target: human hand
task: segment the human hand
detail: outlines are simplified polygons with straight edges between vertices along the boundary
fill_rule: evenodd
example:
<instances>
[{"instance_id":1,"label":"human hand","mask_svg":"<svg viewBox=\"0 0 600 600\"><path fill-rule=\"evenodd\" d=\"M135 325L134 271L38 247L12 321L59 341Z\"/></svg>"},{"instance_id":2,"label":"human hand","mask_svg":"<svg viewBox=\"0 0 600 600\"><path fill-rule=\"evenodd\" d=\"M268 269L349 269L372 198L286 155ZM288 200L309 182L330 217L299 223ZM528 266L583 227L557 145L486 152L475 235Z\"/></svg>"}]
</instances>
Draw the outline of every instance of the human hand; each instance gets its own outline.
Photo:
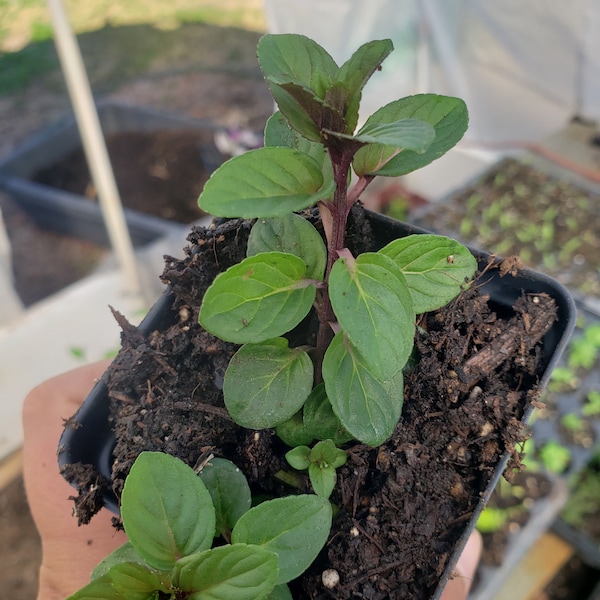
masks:
<instances>
[{"instance_id":1,"label":"human hand","mask_svg":"<svg viewBox=\"0 0 600 600\"><path fill-rule=\"evenodd\" d=\"M64 426L64 420L74 414L93 386L94 382L105 371L110 361L102 361L58 376L39 385L26 398L23 411L24 441L23 451L25 487L31 512L42 541L42 560L39 583L38 600L62 600L88 583L91 571L103 558L127 540L125 534L114 529L111 524L111 514L103 508L87 526L78 527L76 518L72 516L72 502L68 498L74 494L74 490L60 475L56 457L58 442Z\"/></svg>"},{"instance_id":2,"label":"human hand","mask_svg":"<svg viewBox=\"0 0 600 600\"><path fill-rule=\"evenodd\" d=\"M470 536L456 565L454 577L448 581L440 600L466 600L473 581L473 578L480 559L482 547L482 537L476 529Z\"/></svg>"}]
</instances>

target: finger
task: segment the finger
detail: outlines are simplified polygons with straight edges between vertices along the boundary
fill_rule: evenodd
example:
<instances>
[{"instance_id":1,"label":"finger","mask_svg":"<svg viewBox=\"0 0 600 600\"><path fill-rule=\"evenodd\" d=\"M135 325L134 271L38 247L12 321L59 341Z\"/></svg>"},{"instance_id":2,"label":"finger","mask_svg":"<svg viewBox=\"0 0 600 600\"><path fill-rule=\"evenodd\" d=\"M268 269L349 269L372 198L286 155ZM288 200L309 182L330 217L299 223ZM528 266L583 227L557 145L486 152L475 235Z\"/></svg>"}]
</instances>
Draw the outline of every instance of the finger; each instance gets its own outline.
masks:
<instances>
[{"instance_id":1,"label":"finger","mask_svg":"<svg viewBox=\"0 0 600 600\"><path fill-rule=\"evenodd\" d=\"M24 401L23 422L25 440L23 450L25 487L32 514L42 540L43 562L40 574L40 584L58 588L63 598L89 582L89 575L94 566L109 553L126 541L124 534L115 532L110 522L111 514L103 509L86 527L78 527L77 521L72 515L72 503L69 499L75 492L60 475L56 458L58 441L63 429L64 420L74 413L108 365L108 361L102 361L70 372L51 379L34 389Z\"/></svg>"},{"instance_id":2,"label":"finger","mask_svg":"<svg viewBox=\"0 0 600 600\"><path fill-rule=\"evenodd\" d=\"M440 600L465 600L471 587L478 564L480 559L482 547L482 537L476 529L469 538L457 563L454 576L448 582Z\"/></svg>"}]
</instances>

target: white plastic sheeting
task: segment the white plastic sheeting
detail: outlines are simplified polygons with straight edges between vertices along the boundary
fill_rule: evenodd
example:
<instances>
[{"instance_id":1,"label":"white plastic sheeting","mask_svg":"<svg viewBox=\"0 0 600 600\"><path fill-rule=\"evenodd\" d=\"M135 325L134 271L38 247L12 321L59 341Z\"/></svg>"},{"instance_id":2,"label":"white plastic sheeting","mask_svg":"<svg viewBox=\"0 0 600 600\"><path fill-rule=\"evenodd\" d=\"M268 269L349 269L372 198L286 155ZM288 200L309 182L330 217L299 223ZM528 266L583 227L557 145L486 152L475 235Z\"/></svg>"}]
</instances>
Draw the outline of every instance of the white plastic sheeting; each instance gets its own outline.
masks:
<instances>
[{"instance_id":1,"label":"white plastic sheeting","mask_svg":"<svg viewBox=\"0 0 600 600\"><path fill-rule=\"evenodd\" d=\"M308 35L326 48L339 64L347 59L353 50L366 41L388 37L392 39L396 50L384 63L383 72L376 74L365 90L363 118L385 102L417 92L436 92L461 97L468 103L471 121L466 140L496 144L539 140L559 130L575 115L600 121L600 2L594 0L398 0L264 0L268 29L275 33L292 32Z\"/></svg>"}]
</instances>

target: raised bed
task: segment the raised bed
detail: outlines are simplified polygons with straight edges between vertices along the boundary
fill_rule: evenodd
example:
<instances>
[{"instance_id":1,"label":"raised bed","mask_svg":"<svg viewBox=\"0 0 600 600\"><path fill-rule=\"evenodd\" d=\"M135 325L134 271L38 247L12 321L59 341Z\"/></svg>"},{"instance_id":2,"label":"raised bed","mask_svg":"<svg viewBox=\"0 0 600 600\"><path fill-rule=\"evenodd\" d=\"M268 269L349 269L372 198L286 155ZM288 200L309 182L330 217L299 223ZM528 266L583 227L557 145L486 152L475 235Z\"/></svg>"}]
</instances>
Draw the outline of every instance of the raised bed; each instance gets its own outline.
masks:
<instances>
[{"instance_id":1,"label":"raised bed","mask_svg":"<svg viewBox=\"0 0 600 600\"><path fill-rule=\"evenodd\" d=\"M108 245L109 241L98 202L94 200L94 192L84 188L78 194L68 190L70 185L60 185L61 176L52 176L52 169L58 165L64 174L69 168L85 169L79 132L74 117L66 117L38 134L0 163L0 189L8 193L20 207L42 227L103 245ZM145 135L168 135L173 149L166 157L157 157L150 176L154 178L154 187L159 187L168 176L169 159L184 159L174 137L176 133L196 140L191 147L193 170L191 176L196 185L201 185L222 159L212 144L214 128L208 121L190 119L126 105L107 103L97 106L103 132L107 141L113 136L128 134ZM175 202L171 191L163 195L168 218L128 208L128 201L133 194L125 183L119 181L119 172L129 176L142 155L139 139L137 149L121 152L125 166L119 166L111 155L125 210L126 219L134 246L142 246L181 227L177 221L187 223L195 220L188 211L182 220L171 209ZM193 189L183 200L187 210L194 207L199 188ZM173 182L165 181L165 189L175 190ZM58 181L59 185L50 185L39 181ZM141 186L133 184L132 190ZM196 219L203 215L198 211ZM153 186L152 180L146 185Z\"/></svg>"}]
</instances>

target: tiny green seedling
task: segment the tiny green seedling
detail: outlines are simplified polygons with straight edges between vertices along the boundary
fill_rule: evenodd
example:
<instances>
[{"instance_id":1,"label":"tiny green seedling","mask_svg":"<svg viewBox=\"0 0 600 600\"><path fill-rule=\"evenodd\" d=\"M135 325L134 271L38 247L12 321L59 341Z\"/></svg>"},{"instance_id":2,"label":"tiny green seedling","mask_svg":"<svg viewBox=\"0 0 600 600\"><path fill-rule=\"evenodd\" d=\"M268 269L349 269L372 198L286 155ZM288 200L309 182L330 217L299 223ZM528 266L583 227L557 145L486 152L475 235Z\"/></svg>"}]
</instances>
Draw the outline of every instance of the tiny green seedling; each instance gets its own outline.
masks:
<instances>
[{"instance_id":1,"label":"tiny green seedling","mask_svg":"<svg viewBox=\"0 0 600 600\"><path fill-rule=\"evenodd\" d=\"M597 323L586 327L581 337L576 339L571 342L568 360L568 365L572 368L576 368L591 369L596 362L600 348L600 324Z\"/></svg>"},{"instance_id":2,"label":"tiny green seedling","mask_svg":"<svg viewBox=\"0 0 600 600\"><path fill-rule=\"evenodd\" d=\"M561 417L560 424L567 430L574 433L580 432L584 428L584 423L583 419L579 415L572 413L567 413Z\"/></svg>"},{"instance_id":3,"label":"tiny green seedling","mask_svg":"<svg viewBox=\"0 0 600 600\"><path fill-rule=\"evenodd\" d=\"M246 259L218 276L205 294L199 316L201 326L221 339L241 345L226 371L223 390L226 409L238 424L252 429L277 428L298 441L303 436L290 434L290 421L305 429L301 413L314 388L322 384L327 401L343 432L368 445L377 446L390 437L399 420L403 403L403 369L412 353L416 315L442 307L458 295L476 271L476 260L464 246L444 236L414 235L393 241L378 251L353 256L346 246L346 228L349 211L376 176L400 176L425 166L454 146L465 132L468 120L465 104L459 99L427 94L401 99L379 109L359 128L359 106L363 87L393 49L389 39L365 44L340 68L322 47L302 35L265 35L258 44L258 60L280 110L267 123L264 146L227 161L210 177L198 201L203 210L218 217L256 219L250 234ZM319 322L315 345L290 347L286 337L314 308ZM297 213L314 206L319 208L325 241L309 221Z\"/></svg>"},{"instance_id":4,"label":"tiny green seedling","mask_svg":"<svg viewBox=\"0 0 600 600\"><path fill-rule=\"evenodd\" d=\"M250 491L243 475L231 462L214 458L198 477L192 469L177 459L166 454L146 452L139 456L130 471L123 490L121 512L128 541L99 564L94 571L89 584L71 596L69 600L133 598L145 599L220 598L247 600L292 598L286 583L299 576L312 562L327 540L332 518L332 509L327 499L314 495L300 495L275 498L251 508Z\"/></svg>"},{"instance_id":5,"label":"tiny green seedling","mask_svg":"<svg viewBox=\"0 0 600 600\"><path fill-rule=\"evenodd\" d=\"M596 390L591 390L587 393L585 403L582 408L582 414L585 416L600 416L600 391Z\"/></svg>"},{"instance_id":6,"label":"tiny green seedling","mask_svg":"<svg viewBox=\"0 0 600 600\"><path fill-rule=\"evenodd\" d=\"M539 448L539 456L541 461L545 468L549 473L558 474L565 472L569 465L571 460L571 453L569 449L554 440L550 440Z\"/></svg>"},{"instance_id":7,"label":"tiny green seedling","mask_svg":"<svg viewBox=\"0 0 600 600\"><path fill-rule=\"evenodd\" d=\"M344 465L347 459L346 452L336 447L331 439L319 441L312 449L307 446L298 446L286 453L285 457L289 464L296 470L308 470L309 476L313 489L316 494L325 498L329 498L335 486L336 480L336 469Z\"/></svg>"}]
</instances>

